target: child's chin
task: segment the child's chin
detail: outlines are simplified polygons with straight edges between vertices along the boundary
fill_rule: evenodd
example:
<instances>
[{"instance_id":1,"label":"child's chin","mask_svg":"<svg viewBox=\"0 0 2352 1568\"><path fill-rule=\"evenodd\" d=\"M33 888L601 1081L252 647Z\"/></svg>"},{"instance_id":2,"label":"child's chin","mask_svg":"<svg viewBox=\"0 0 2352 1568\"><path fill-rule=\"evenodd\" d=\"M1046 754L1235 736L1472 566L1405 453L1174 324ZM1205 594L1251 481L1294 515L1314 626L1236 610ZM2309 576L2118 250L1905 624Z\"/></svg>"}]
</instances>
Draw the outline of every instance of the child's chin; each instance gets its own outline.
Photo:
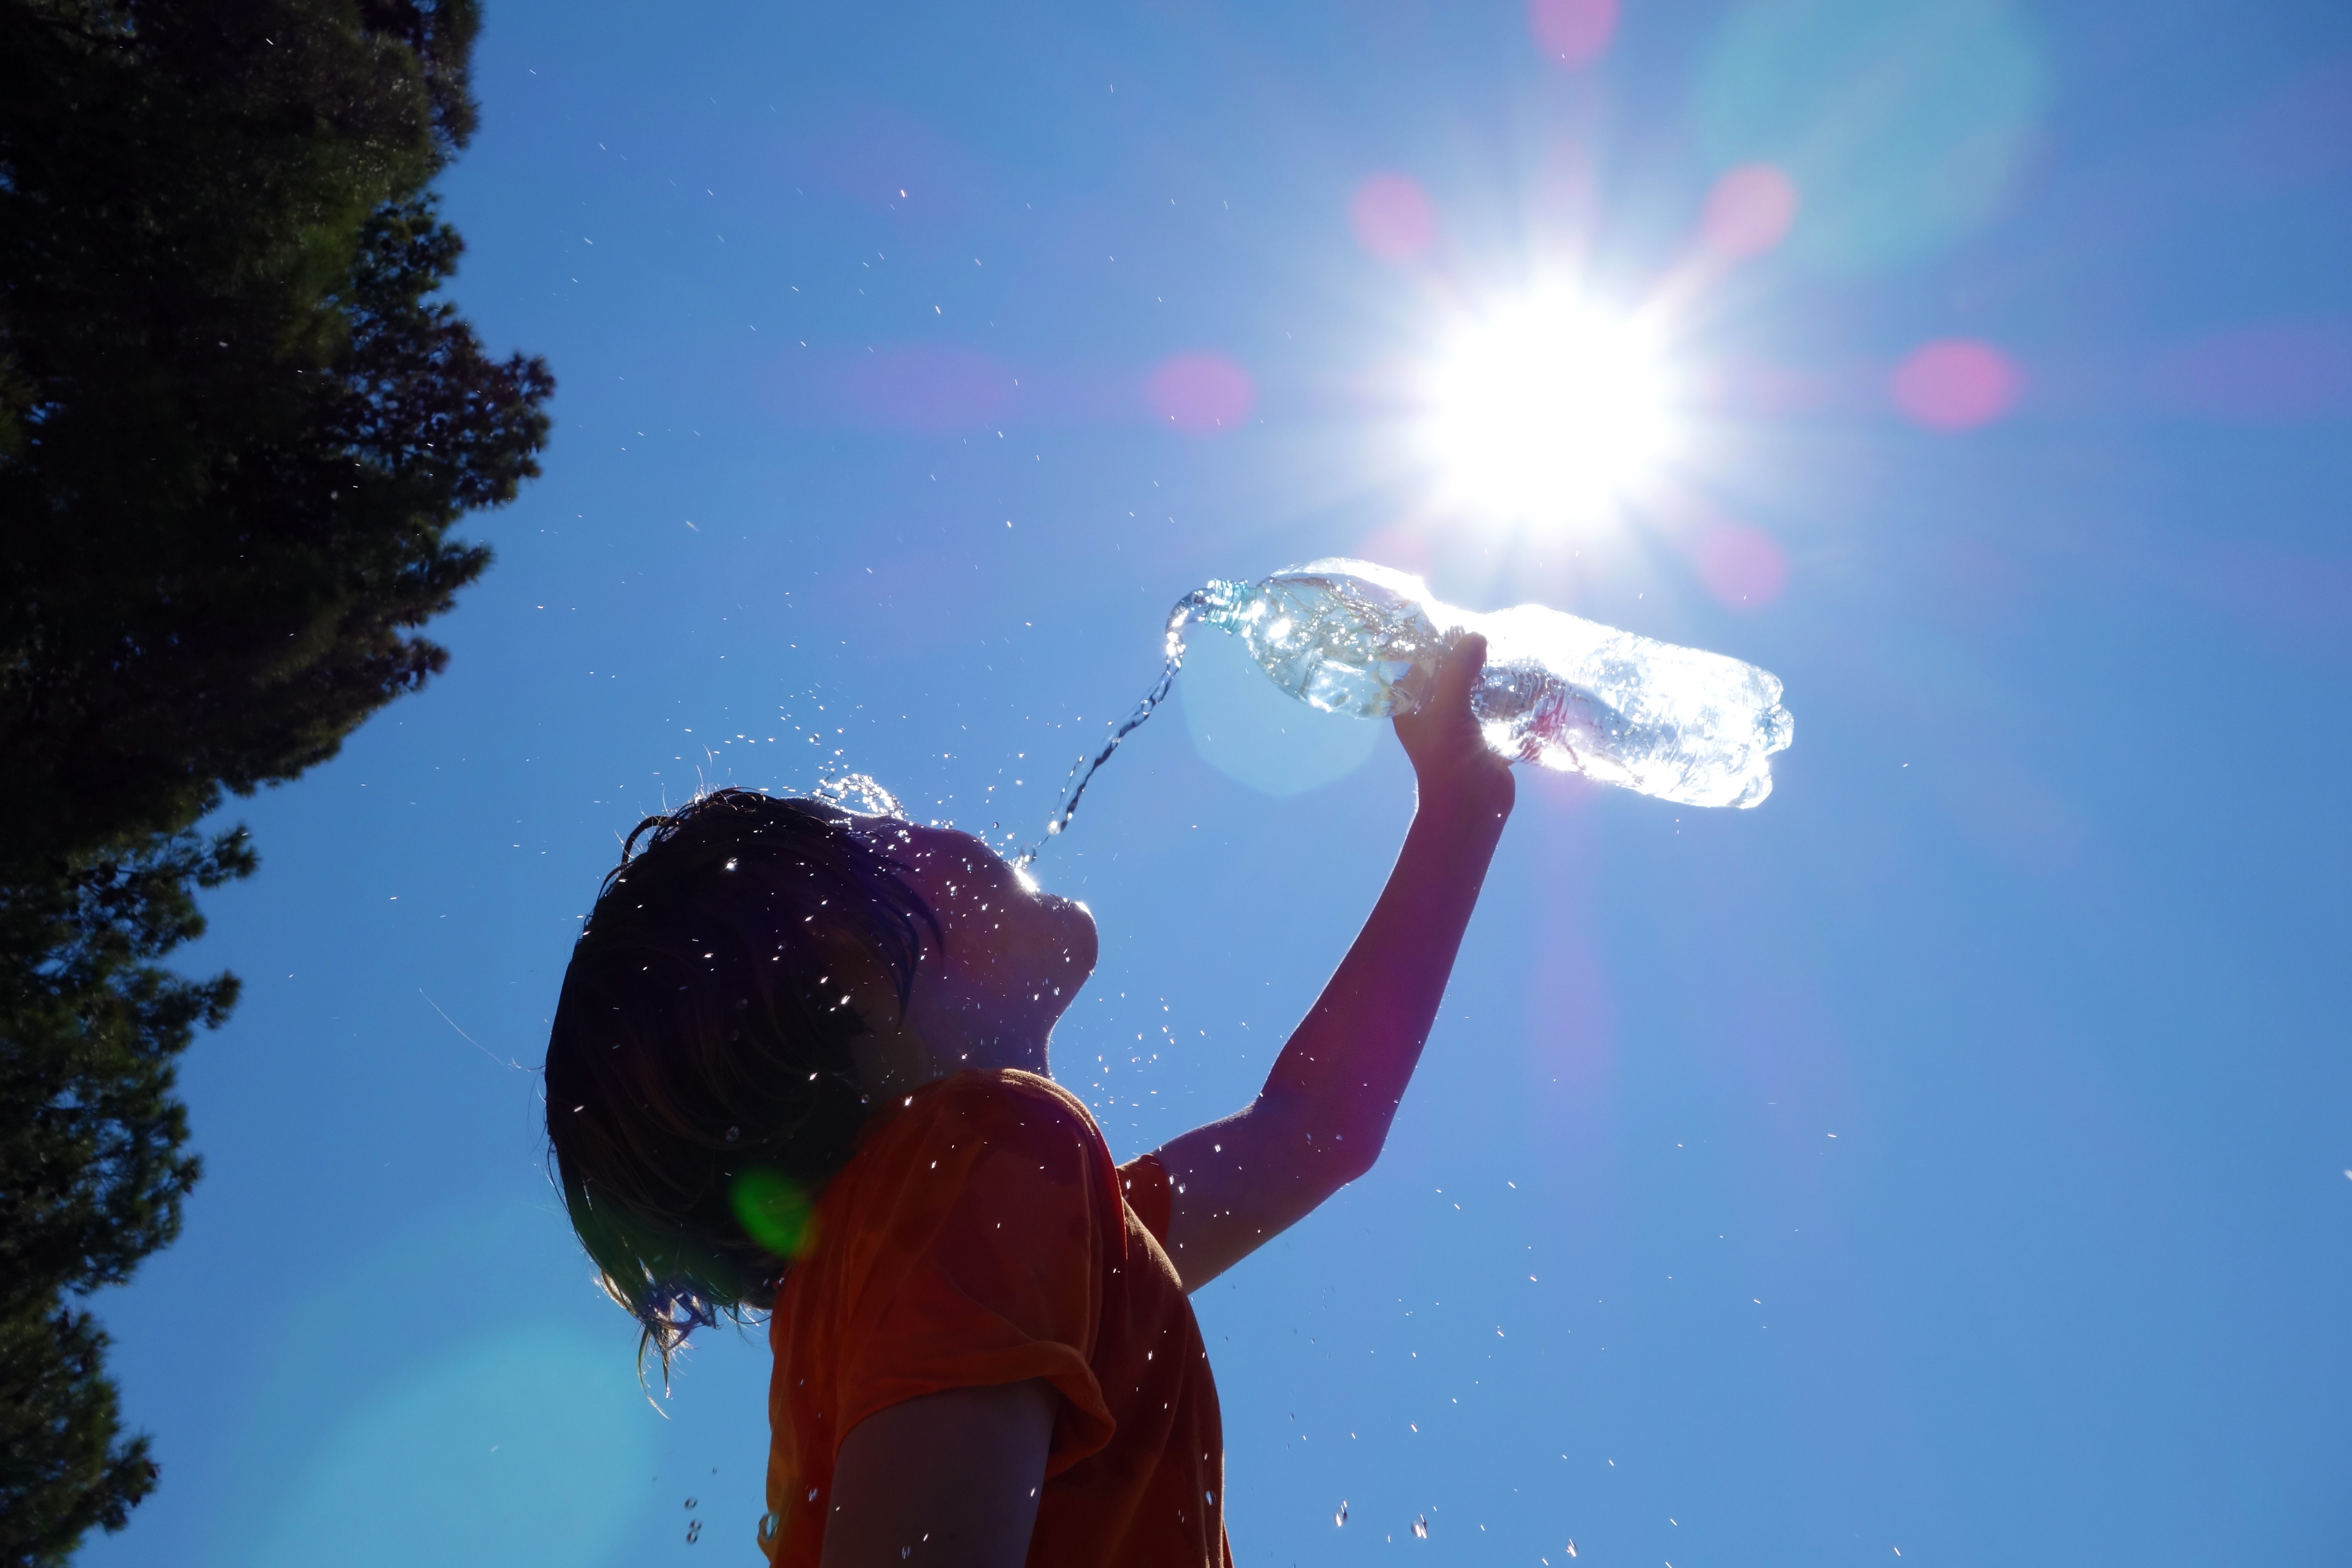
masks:
<instances>
[{"instance_id":1,"label":"child's chin","mask_svg":"<svg viewBox=\"0 0 2352 1568\"><path fill-rule=\"evenodd\" d=\"M1094 969L1098 956L1098 935L1092 911L1082 902L1047 895L1053 911L1062 925L1063 948L1069 962L1064 967L1076 976L1065 985L1066 999L1082 984Z\"/></svg>"},{"instance_id":2,"label":"child's chin","mask_svg":"<svg viewBox=\"0 0 2352 1568\"><path fill-rule=\"evenodd\" d=\"M1093 930L1094 921L1090 909L1083 902L1048 892L1041 892L1036 895L1041 906L1053 912L1057 919L1072 925L1082 925L1089 931Z\"/></svg>"}]
</instances>

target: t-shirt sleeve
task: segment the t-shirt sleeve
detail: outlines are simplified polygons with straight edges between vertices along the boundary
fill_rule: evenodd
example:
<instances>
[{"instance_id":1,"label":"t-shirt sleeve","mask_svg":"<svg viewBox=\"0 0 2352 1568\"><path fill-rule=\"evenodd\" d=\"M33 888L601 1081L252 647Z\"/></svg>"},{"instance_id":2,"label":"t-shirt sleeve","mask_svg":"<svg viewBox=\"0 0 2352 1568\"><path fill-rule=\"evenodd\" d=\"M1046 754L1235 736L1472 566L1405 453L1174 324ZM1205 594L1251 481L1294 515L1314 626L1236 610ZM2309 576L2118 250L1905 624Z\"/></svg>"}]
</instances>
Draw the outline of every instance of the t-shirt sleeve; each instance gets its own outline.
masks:
<instances>
[{"instance_id":1,"label":"t-shirt sleeve","mask_svg":"<svg viewBox=\"0 0 2352 1568\"><path fill-rule=\"evenodd\" d=\"M1097 1136L1076 1117L1044 1095L961 1095L915 1127L897 1131L902 1173L855 1242L863 1265L845 1295L837 1386L841 1435L880 1409L931 1393L1042 1378L1062 1395L1045 1475L1053 1477L1104 1446L1114 1426L1090 1363L1098 1331L1107 1249L1118 1248L1124 1223L1103 1210L1111 1194Z\"/></svg>"},{"instance_id":2,"label":"t-shirt sleeve","mask_svg":"<svg viewBox=\"0 0 2352 1568\"><path fill-rule=\"evenodd\" d=\"M1117 1169L1123 1199L1162 1248L1168 1247L1168 1233L1172 1215L1171 1182L1165 1168L1155 1154L1147 1153Z\"/></svg>"}]
</instances>

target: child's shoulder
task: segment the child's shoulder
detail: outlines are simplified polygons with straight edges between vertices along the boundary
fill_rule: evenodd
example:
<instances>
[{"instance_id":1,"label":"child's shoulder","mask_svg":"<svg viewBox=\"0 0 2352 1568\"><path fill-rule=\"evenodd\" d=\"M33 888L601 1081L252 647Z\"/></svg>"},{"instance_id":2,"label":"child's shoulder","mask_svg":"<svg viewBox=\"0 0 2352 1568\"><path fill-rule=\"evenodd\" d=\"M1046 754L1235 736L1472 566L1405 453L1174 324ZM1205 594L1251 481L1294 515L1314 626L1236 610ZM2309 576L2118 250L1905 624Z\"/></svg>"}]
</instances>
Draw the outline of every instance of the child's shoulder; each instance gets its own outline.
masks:
<instances>
[{"instance_id":1,"label":"child's shoulder","mask_svg":"<svg viewBox=\"0 0 2352 1568\"><path fill-rule=\"evenodd\" d=\"M1095 1121L1084 1103L1049 1078L1018 1068L973 1068L929 1083L901 1099L906 1120L956 1118L1038 1120L1049 1125L1077 1124L1092 1130Z\"/></svg>"},{"instance_id":2,"label":"child's shoulder","mask_svg":"<svg viewBox=\"0 0 2352 1568\"><path fill-rule=\"evenodd\" d=\"M1042 1223L1076 1194L1087 1206L1115 1215L1118 1211L1114 1163L1099 1130L1083 1103L1042 1076L1014 1069L974 1069L924 1086L883 1107L826 1200L853 1228L882 1223L873 1216L887 1212L894 1225L973 1208L1031 1214Z\"/></svg>"},{"instance_id":3,"label":"child's shoulder","mask_svg":"<svg viewBox=\"0 0 2352 1568\"><path fill-rule=\"evenodd\" d=\"M976 1136L992 1145L1066 1149L1075 1141L1104 1148L1101 1131L1085 1104L1050 1079L1017 1068L990 1068L967 1070L920 1088L887 1112L878 1141L930 1142L945 1132L951 1137Z\"/></svg>"}]
</instances>

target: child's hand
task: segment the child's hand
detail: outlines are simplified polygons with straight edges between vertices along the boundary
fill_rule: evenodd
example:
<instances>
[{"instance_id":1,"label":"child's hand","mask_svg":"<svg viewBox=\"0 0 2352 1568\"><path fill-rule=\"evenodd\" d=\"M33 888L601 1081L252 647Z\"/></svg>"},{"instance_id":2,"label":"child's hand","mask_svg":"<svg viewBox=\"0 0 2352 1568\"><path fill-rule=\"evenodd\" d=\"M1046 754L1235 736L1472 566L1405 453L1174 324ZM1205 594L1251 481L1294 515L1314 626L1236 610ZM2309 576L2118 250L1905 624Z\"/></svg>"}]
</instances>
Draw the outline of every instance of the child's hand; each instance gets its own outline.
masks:
<instances>
[{"instance_id":1,"label":"child's hand","mask_svg":"<svg viewBox=\"0 0 2352 1568\"><path fill-rule=\"evenodd\" d=\"M1469 697L1483 669L1488 644L1482 635L1466 635L1447 653L1414 710L1394 719L1397 734L1415 769L1424 805L1477 813L1497 822L1512 809L1517 786L1508 762L1486 744L1470 708Z\"/></svg>"}]
</instances>

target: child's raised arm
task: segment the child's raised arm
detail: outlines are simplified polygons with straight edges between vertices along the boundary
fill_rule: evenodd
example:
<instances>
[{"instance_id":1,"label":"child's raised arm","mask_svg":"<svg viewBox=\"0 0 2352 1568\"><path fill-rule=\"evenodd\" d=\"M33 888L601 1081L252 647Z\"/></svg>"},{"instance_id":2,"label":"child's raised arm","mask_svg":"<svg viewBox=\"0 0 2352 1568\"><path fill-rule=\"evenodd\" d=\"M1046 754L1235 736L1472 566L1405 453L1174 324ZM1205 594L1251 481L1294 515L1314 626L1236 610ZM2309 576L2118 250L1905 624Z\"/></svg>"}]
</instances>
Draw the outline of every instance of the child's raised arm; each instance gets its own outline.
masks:
<instances>
[{"instance_id":1,"label":"child's raised arm","mask_svg":"<svg viewBox=\"0 0 2352 1568\"><path fill-rule=\"evenodd\" d=\"M1156 1152L1172 1183L1169 1252L1187 1289L1195 1290L1300 1218L1373 1164L1435 1016L1459 945L1516 793L1508 764L1486 745L1470 711L1468 696L1484 665L1486 641L1465 637L1443 663L1425 704L1394 722L1420 784L1415 816L1386 887L1366 923L1307 1016L1289 1038L1255 1100L1238 1113L1181 1136Z\"/></svg>"}]
</instances>

